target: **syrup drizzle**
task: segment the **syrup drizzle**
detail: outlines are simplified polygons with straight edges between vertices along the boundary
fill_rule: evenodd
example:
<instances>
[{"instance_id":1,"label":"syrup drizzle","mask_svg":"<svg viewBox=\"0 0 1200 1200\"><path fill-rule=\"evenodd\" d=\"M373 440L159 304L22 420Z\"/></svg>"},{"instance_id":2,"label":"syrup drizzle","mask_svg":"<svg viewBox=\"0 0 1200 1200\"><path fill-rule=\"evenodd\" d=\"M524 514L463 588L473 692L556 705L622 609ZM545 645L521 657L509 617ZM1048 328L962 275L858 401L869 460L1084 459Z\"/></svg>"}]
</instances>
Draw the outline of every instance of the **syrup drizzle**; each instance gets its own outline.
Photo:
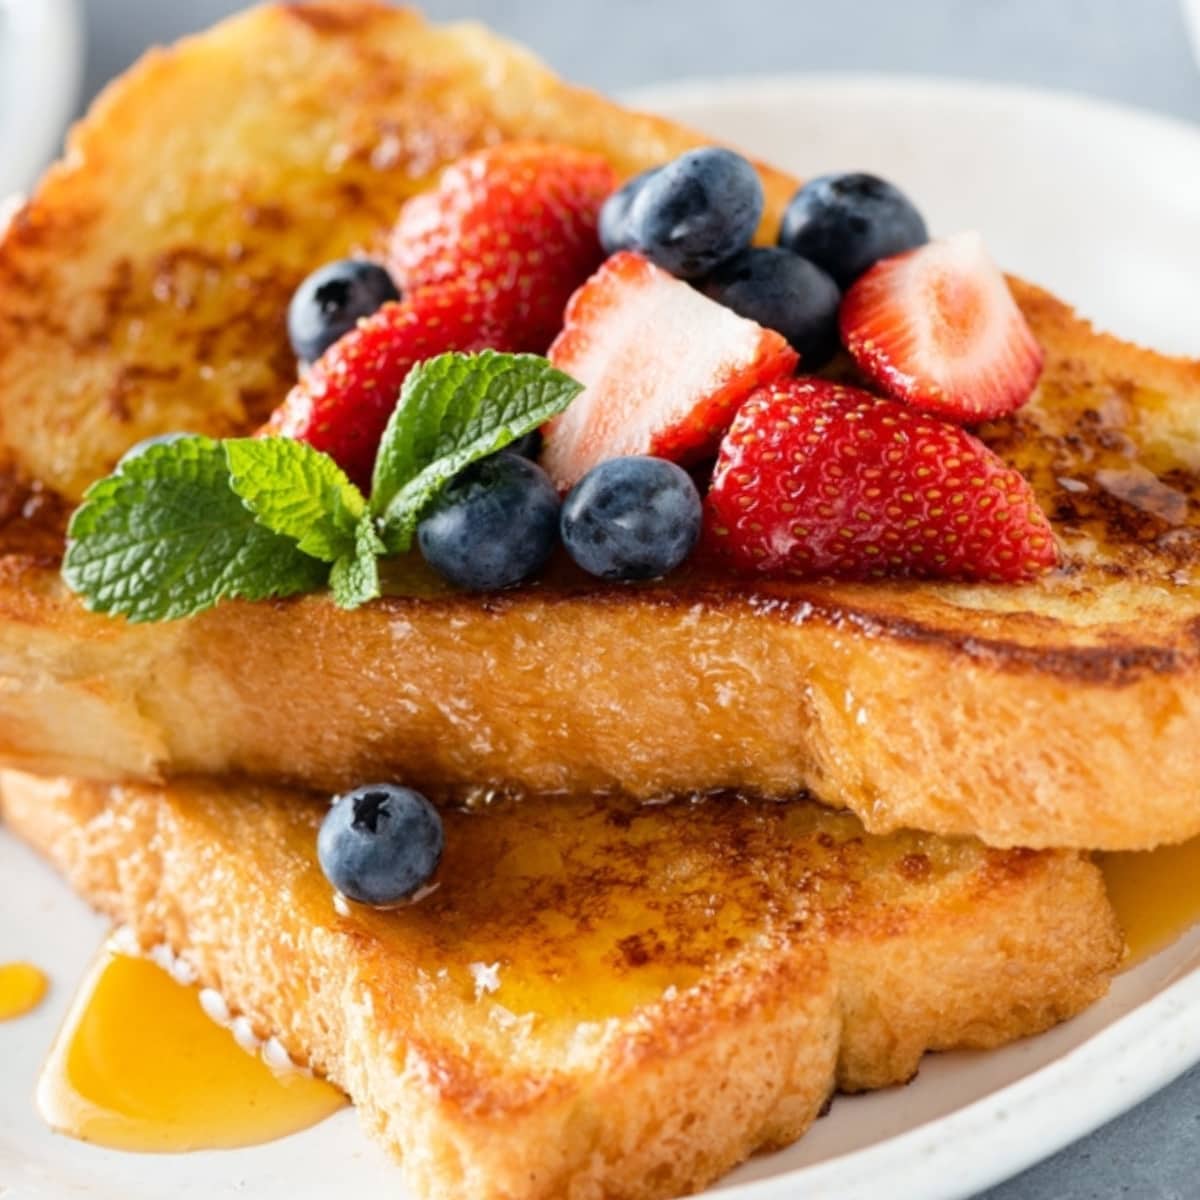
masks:
<instances>
[{"instance_id":1,"label":"syrup drizzle","mask_svg":"<svg viewBox=\"0 0 1200 1200\"><path fill-rule=\"evenodd\" d=\"M51 1128L80 1140L126 1151L167 1152L232 1148L260 1144L310 1127L347 1105L346 1098L332 1086L297 1069L278 1071L240 1047L233 1034L206 1014L197 991L175 980L160 964L126 953L110 942L91 969L52 1048L37 1088L38 1109ZM1095 856L1128 943L1127 968L1149 957L1200 922L1200 840L1147 852L1108 853ZM19 1016L38 1006L48 987L43 973L28 963L0 964L0 1021Z\"/></svg>"},{"instance_id":2,"label":"syrup drizzle","mask_svg":"<svg viewBox=\"0 0 1200 1200\"><path fill-rule=\"evenodd\" d=\"M197 991L176 981L154 961L122 953L109 944L92 967L53 1046L37 1087L37 1105L42 1116L54 1130L87 1142L127 1151L166 1152L232 1148L259 1144L308 1128L346 1105L346 1098L330 1085L294 1068L279 1073L238 1046L231 1034L204 1014Z\"/></svg>"},{"instance_id":3,"label":"syrup drizzle","mask_svg":"<svg viewBox=\"0 0 1200 1200\"><path fill-rule=\"evenodd\" d=\"M36 967L27 963L20 962L0 965L0 1022L22 1016L36 1008L46 994L48 983L45 975Z\"/></svg>"},{"instance_id":4,"label":"syrup drizzle","mask_svg":"<svg viewBox=\"0 0 1200 1200\"><path fill-rule=\"evenodd\" d=\"M1182 844L1144 852L1099 853L1095 858L1104 875L1110 900L1125 933L1128 947L1126 966L1134 965L1164 948L1200 921L1200 837Z\"/></svg>"}]
</instances>

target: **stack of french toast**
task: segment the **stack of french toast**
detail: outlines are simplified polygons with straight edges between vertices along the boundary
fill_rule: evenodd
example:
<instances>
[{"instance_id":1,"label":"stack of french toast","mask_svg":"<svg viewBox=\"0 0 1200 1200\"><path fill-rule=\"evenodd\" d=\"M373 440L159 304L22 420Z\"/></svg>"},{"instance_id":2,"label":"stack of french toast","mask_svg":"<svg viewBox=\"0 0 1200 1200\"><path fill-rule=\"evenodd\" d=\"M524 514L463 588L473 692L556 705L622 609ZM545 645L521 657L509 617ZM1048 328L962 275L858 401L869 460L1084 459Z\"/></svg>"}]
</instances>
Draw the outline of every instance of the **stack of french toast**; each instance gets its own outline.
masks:
<instances>
[{"instance_id":1,"label":"stack of french toast","mask_svg":"<svg viewBox=\"0 0 1200 1200\"><path fill-rule=\"evenodd\" d=\"M352 255L384 259L397 214L467 155L511 143L557 145L603 160L616 182L634 178L706 143L701 136L563 84L525 52L473 25L435 28L410 11L360 1L267 5L144 60L103 94L0 241L0 807L6 826L51 859L83 897L151 947L166 944L258 1031L346 1091L419 1197L665 1199L702 1188L755 1151L783 1146L801 1135L837 1093L904 1084L929 1050L996 1046L1068 1019L1103 994L1123 955L1123 938L1090 851L1148 849L1200 834L1199 363L1164 357L1103 336L1035 285L1006 283L1042 361L1036 388L1018 409L971 423L974 434L1046 516L1056 557L1021 579L733 572L714 554L644 583L613 582L559 557L531 580L490 592L452 587L410 553L392 558L346 603L323 587L229 597L175 620L145 620L87 593L99 577L61 568L95 532L86 507L144 482L129 449L176 432L239 445L298 387L321 398L288 342L288 304L309 272ZM438 810L440 864L413 904L372 906L338 894L317 855L331 797L384 780L420 790ZM763 200L757 239L770 245L799 182L756 163ZM876 391L839 358L831 374Z\"/></svg>"}]
</instances>

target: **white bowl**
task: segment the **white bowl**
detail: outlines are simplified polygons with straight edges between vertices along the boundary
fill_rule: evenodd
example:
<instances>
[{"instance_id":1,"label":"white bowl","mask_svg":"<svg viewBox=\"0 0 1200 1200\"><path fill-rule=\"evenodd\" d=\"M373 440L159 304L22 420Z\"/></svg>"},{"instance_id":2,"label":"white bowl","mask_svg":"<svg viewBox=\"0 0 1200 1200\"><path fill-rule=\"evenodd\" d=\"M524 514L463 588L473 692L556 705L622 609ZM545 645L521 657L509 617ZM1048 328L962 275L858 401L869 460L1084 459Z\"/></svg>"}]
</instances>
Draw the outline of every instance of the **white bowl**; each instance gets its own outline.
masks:
<instances>
[{"instance_id":1,"label":"white bowl","mask_svg":"<svg viewBox=\"0 0 1200 1200\"><path fill-rule=\"evenodd\" d=\"M84 41L80 13L74 0L0 0L0 199L28 188L59 149L64 131L76 110L82 77Z\"/></svg>"},{"instance_id":2,"label":"white bowl","mask_svg":"<svg viewBox=\"0 0 1200 1200\"><path fill-rule=\"evenodd\" d=\"M1184 18L1190 34L1193 48L1198 64L1200 64L1200 0L1183 0Z\"/></svg>"}]
</instances>

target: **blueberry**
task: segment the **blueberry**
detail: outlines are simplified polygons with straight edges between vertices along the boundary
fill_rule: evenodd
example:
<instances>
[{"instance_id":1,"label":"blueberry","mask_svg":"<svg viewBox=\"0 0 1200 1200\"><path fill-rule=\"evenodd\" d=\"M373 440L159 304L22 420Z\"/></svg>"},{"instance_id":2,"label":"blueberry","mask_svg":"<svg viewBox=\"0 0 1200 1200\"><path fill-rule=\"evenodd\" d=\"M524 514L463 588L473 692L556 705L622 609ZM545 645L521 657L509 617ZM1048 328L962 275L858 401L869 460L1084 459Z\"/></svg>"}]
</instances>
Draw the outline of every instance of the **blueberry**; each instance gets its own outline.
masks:
<instances>
[{"instance_id":1,"label":"blueberry","mask_svg":"<svg viewBox=\"0 0 1200 1200\"><path fill-rule=\"evenodd\" d=\"M543 442L543 436L540 429L536 429L509 444L505 449L508 452L536 462L541 453Z\"/></svg>"},{"instance_id":2,"label":"blueberry","mask_svg":"<svg viewBox=\"0 0 1200 1200\"><path fill-rule=\"evenodd\" d=\"M545 472L535 463L505 450L467 468L444 491L418 525L418 542L425 559L435 571L454 584L467 590L486 591L509 587L533 575L546 562L556 543L560 498Z\"/></svg>"},{"instance_id":3,"label":"blueberry","mask_svg":"<svg viewBox=\"0 0 1200 1200\"><path fill-rule=\"evenodd\" d=\"M336 798L320 827L317 842L317 854L322 871L333 886L350 900L373 906L391 906L409 899L431 880L440 862L444 847L444 833L441 818L431 803L417 791L389 783L361 786Z\"/></svg>"},{"instance_id":4,"label":"blueberry","mask_svg":"<svg viewBox=\"0 0 1200 1200\"><path fill-rule=\"evenodd\" d=\"M650 168L629 180L606 200L601 209L598 228L600 243L606 255L611 255L623 250L632 249L635 245L628 222L629 211L634 199L644 183L657 172L659 168Z\"/></svg>"},{"instance_id":5,"label":"blueberry","mask_svg":"<svg viewBox=\"0 0 1200 1200\"><path fill-rule=\"evenodd\" d=\"M783 217L778 244L824 268L843 290L874 263L929 241L924 220L908 198L895 186L871 174L855 173L821 176L804 185L791 200Z\"/></svg>"},{"instance_id":6,"label":"blueberry","mask_svg":"<svg viewBox=\"0 0 1200 1200\"><path fill-rule=\"evenodd\" d=\"M804 369L813 370L828 360L838 346L838 313L841 296L839 288L825 271L798 255L776 248L750 248L724 263L704 282L703 289L706 294L740 315L781 333L800 355Z\"/></svg>"},{"instance_id":7,"label":"blueberry","mask_svg":"<svg viewBox=\"0 0 1200 1200\"><path fill-rule=\"evenodd\" d=\"M386 302L399 300L401 294L387 271L376 263L354 259L332 262L311 273L297 288L289 305L287 319L289 335L294 352L301 362L310 363L316 360L326 349L354 327L358 320L375 312Z\"/></svg>"},{"instance_id":8,"label":"blueberry","mask_svg":"<svg viewBox=\"0 0 1200 1200\"><path fill-rule=\"evenodd\" d=\"M152 447L158 445L166 445L195 435L183 432L171 432L145 438L127 449L118 461L117 469L129 462L139 457Z\"/></svg>"},{"instance_id":9,"label":"blueberry","mask_svg":"<svg viewBox=\"0 0 1200 1200\"><path fill-rule=\"evenodd\" d=\"M612 580L640 580L663 576L683 562L694 547L701 529L701 499L695 484L685 470L666 460L643 456L610 459L597 465L574 486L563 504L560 526L563 543L576 563L591 574Z\"/></svg>"},{"instance_id":10,"label":"blueberry","mask_svg":"<svg viewBox=\"0 0 1200 1200\"><path fill-rule=\"evenodd\" d=\"M631 203L626 223L635 248L671 274L686 279L701 277L749 244L759 224L764 208L764 192L756 171L744 157L723 148L709 147L690 151L657 171L640 185Z\"/></svg>"}]
</instances>

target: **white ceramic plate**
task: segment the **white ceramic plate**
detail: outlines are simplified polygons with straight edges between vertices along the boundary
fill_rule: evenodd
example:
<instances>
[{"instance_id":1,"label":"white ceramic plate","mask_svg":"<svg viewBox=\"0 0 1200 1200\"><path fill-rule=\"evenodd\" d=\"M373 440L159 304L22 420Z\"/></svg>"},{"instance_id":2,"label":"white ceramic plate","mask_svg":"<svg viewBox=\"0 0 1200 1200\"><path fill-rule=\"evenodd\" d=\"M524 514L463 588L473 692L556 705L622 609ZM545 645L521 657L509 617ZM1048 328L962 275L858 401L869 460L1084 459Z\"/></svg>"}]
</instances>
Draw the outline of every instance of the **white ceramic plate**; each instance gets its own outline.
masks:
<instances>
[{"instance_id":1,"label":"white ceramic plate","mask_svg":"<svg viewBox=\"0 0 1200 1200\"><path fill-rule=\"evenodd\" d=\"M639 102L731 139L802 174L861 167L885 173L912 191L936 230L981 227L1003 264L1051 286L1108 326L1157 346L1200 355L1200 257L1200 134L1189 127L1112 107L1022 90L883 79L809 78L689 86L638 96ZM1108 998L1077 1019L1039 1038L989 1053L931 1056L913 1085L870 1096L838 1099L831 1114L791 1149L753 1160L712 1190L722 1200L878 1200L959 1200L1021 1169L1100 1125L1200 1060L1200 934L1200 929L1117 980ZM247 1195L266 1200L304 1195L399 1195L395 1172L345 1113L312 1131L261 1148L176 1159L120 1155L55 1138L36 1119L30 1101L39 1063L103 929L44 867L0 831L0 960L27 957L47 968L56 984L48 1002L33 1017L0 1026L0 1193L31 1200L77 1196L110 1200L230 1200Z\"/></svg>"},{"instance_id":2,"label":"white ceramic plate","mask_svg":"<svg viewBox=\"0 0 1200 1200\"><path fill-rule=\"evenodd\" d=\"M0 199L25 190L56 153L66 125L78 101L83 59L83 32L75 0L0 0Z\"/></svg>"}]
</instances>

